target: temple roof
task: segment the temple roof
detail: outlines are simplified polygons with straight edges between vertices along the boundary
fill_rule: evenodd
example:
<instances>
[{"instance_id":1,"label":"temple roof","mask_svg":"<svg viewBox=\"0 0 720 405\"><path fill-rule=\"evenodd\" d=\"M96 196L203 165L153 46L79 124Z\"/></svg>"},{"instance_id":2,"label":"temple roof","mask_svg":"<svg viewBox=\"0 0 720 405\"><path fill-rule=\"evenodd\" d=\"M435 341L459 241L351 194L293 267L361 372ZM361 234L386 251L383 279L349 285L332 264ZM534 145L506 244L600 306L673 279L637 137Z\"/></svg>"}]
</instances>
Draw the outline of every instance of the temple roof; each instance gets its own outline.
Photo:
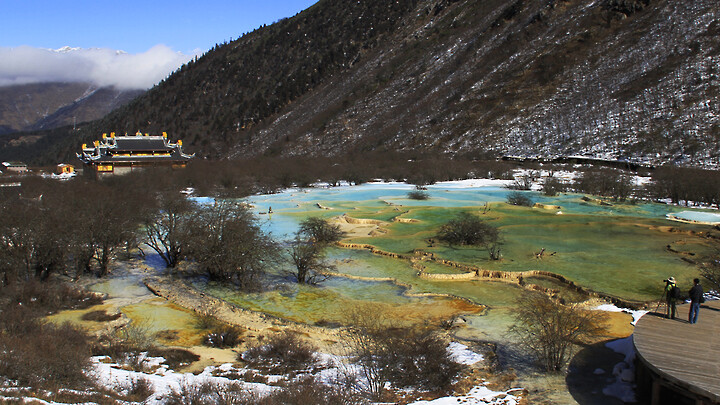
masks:
<instances>
[{"instance_id":1,"label":"temple roof","mask_svg":"<svg viewBox=\"0 0 720 405\"><path fill-rule=\"evenodd\" d=\"M166 133L162 136L149 136L140 134L135 136L116 136L112 133L110 137L103 136L102 141L95 141L94 146L83 145L82 152L77 154L78 158L86 164L135 163L156 163L165 162L170 163L185 162L192 158L195 154L189 155L183 153L181 140L176 143L169 142Z\"/></svg>"},{"instance_id":2,"label":"temple roof","mask_svg":"<svg viewBox=\"0 0 720 405\"><path fill-rule=\"evenodd\" d=\"M118 137L114 138L115 142L115 149L118 151L160 151L172 149L166 142L166 139L162 137L152 136L130 136L126 137Z\"/></svg>"}]
</instances>

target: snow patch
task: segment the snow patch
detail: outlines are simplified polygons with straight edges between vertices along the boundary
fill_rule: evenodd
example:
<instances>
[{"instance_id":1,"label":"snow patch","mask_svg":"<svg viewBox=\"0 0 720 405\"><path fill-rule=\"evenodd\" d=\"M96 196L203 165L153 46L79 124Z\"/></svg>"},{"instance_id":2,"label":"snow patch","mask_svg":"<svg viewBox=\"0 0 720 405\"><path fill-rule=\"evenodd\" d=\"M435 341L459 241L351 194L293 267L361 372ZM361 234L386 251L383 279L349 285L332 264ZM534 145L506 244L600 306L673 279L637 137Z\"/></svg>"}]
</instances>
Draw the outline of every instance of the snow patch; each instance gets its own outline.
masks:
<instances>
[{"instance_id":1,"label":"snow patch","mask_svg":"<svg viewBox=\"0 0 720 405\"><path fill-rule=\"evenodd\" d=\"M632 336L605 343L607 347L618 353L625 355L625 359L614 366L612 374L615 376L615 381L603 389L603 394L618 398L625 402L636 402L634 378L635 372L634 365L635 353Z\"/></svg>"},{"instance_id":2,"label":"snow patch","mask_svg":"<svg viewBox=\"0 0 720 405\"><path fill-rule=\"evenodd\" d=\"M451 342L447 349L450 354L451 359L456 362L460 364L467 365L472 365L484 360L483 355L474 352L470 350L467 346L457 342Z\"/></svg>"},{"instance_id":3,"label":"snow patch","mask_svg":"<svg viewBox=\"0 0 720 405\"><path fill-rule=\"evenodd\" d=\"M620 308L612 304L602 304L592 309L596 310L600 310L610 312L624 312L630 314L633 318L632 325L636 325L637 321L644 315L650 311L644 310L633 310L625 308Z\"/></svg>"},{"instance_id":4,"label":"snow patch","mask_svg":"<svg viewBox=\"0 0 720 405\"><path fill-rule=\"evenodd\" d=\"M489 187L503 187L512 183L512 180L483 179L465 179L467 180L450 181L438 182L433 185L427 187L429 188L466 188Z\"/></svg>"},{"instance_id":5,"label":"snow patch","mask_svg":"<svg viewBox=\"0 0 720 405\"><path fill-rule=\"evenodd\" d=\"M215 383L219 385L227 385L231 383L239 383L246 389L262 395L266 395L277 388L265 384L241 382L222 377L213 376L213 372L217 370L226 371L233 367L230 363L215 367L206 367L203 372L197 375L190 373L178 373L170 370L165 366L161 366L151 374L122 369L116 364L102 362L108 358L106 356L92 357L95 370L95 376L98 383L108 389L121 392L135 380L143 378L152 384L154 392L144 403L149 404L162 404L165 397L173 391L180 392L181 386L186 385L196 385L208 382ZM149 362L157 366L164 360L160 358L148 358Z\"/></svg>"},{"instance_id":6,"label":"snow patch","mask_svg":"<svg viewBox=\"0 0 720 405\"><path fill-rule=\"evenodd\" d=\"M510 393L523 390L520 388L514 388L507 391L492 391L484 385L473 387L467 395L457 396L452 396L444 397L429 401L419 401L411 403L410 405L455 405L461 403L467 405L483 404L490 405L517 405L520 401L521 397Z\"/></svg>"}]
</instances>

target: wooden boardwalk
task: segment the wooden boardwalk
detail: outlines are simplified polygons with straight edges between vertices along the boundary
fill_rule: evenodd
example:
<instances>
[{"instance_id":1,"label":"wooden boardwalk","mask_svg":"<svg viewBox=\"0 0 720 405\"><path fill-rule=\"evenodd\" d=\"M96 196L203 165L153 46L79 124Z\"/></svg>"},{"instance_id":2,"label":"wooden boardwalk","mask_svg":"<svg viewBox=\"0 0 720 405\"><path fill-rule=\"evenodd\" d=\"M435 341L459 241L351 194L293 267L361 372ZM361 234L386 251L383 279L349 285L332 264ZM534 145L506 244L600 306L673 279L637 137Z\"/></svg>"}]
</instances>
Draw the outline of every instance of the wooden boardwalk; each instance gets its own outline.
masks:
<instances>
[{"instance_id":1,"label":"wooden boardwalk","mask_svg":"<svg viewBox=\"0 0 720 405\"><path fill-rule=\"evenodd\" d=\"M653 376L652 403L659 403L660 389L668 389L682 393L690 398L695 398L698 404L720 404L720 301L706 301L701 307L697 324L689 324L687 320L690 304L678 305L679 318L672 320L652 313L641 317L634 330L634 343L638 358Z\"/></svg>"}]
</instances>

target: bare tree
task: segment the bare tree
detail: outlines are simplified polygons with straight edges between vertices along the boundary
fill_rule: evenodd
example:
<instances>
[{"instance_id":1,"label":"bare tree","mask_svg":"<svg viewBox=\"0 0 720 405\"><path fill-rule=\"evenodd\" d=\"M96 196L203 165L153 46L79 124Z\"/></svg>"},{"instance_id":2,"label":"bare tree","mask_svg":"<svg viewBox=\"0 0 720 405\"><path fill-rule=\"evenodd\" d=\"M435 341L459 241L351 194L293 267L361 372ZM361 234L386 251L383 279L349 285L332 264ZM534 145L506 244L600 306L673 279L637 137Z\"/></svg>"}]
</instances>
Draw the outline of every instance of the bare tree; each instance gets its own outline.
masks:
<instances>
[{"instance_id":1,"label":"bare tree","mask_svg":"<svg viewBox=\"0 0 720 405\"><path fill-rule=\"evenodd\" d=\"M542 188L542 191L545 196L555 196L560 192L564 192L566 189L566 185L564 181L552 175L545 177Z\"/></svg>"},{"instance_id":2,"label":"bare tree","mask_svg":"<svg viewBox=\"0 0 720 405\"><path fill-rule=\"evenodd\" d=\"M0 217L0 268L3 272L3 284L8 284L18 280L28 280L32 273L36 246L34 238L35 232L30 225L34 218L38 218L40 213L35 205L15 198L10 200L4 201L1 207L3 213Z\"/></svg>"},{"instance_id":3,"label":"bare tree","mask_svg":"<svg viewBox=\"0 0 720 405\"><path fill-rule=\"evenodd\" d=\"M325 247L321 244L310 241L302 240L298 234L289 249L290 258L294 267L294 271L288 272L295 277L298 283L303 284L316 284L326 279L329 272L335 271L335 266L325 263Z\"/></svg>"},{"instance_id":4,"label":"bare tree","mask_svg":"<svg viewBox=\"0 0 720 405\"><path fill-rule=\"evenodd\" d=\"M134 239L143 214L142 209L144 204L140 194L118 188L101 185L91 185L84 197L93 205L85 208L82 217L82 224L80 231L84 240L84 247L92 253L91 258L95 260L98 265L98 278L107 274L110 261L126 244L130 240Z\"/></svg>"},{"instance_id":5,"label":"bare tree","mask_svg":"<svg viewBox=\"0 0 720 405\"><path fill-rule=\"evenodd\" d=\"M383 371L382 363L379 356L383 349L382 345L375 338L379 331L387 328L383 321L383 317L371 315L374 311L368 311L369 307L355 310L350 316L349 322L353 325L347 337L347 341L350 356L345 356L359 366L359 381L356 381L357 390L374 400L380 400L387 382L387 376ZM351 366L348 370L354 370Z\"/></svg>"},{"instance_id":6,"label":"bare tree","mask_svg":"<svg viewBox=\"0 0 720 405\"><path fill-rule=\"evenodd\" d=\"M190 226L189 238L186 247L187 256L196 261L200 270L204 272L212 279L232 282L238 285L242 290L259 289L261 276L265 274L268 267L277 260L278 254L277 247L268 234L262 231L256 223L255 217L241 204L226 200L217 200L213 206L199 210Z\"/></svg>"},{"instance_id":7,"label":"bare tree","mask_svg":"<svg viewBox=\"0 0 720 405\"><path fill-rule=\"evenodd\" d=\"M611 197L616 200L620 201L624 201L633 194L634 190L632 177L620 171L612 169L592 169L582 173L575 181L574 186L577 190L581 192L600 196Z\"/></svg>"},{"instance_id":8,"label":"bare tree","mask_svg":"<svg viewBox=\"0 0 720 405\"><path fill-rule=\"evenodd\" d=\"M195 212L195 206L178 192L167 192L158 196L158 209L145 219L145 243L158 253L165 262L168 268L174 268L181 258L184 243L187 241L190 224Z\"/></svg>"},{"instance_id":9,"label":"bare tree","mask_svg":"<svg viewBox=\"0 0 720 405\"><path fill-rule=\"evenodd\" d=\"M509 328L520 340L521 344L535 356L539 364L547 371L560 371L566 364L576 345L581 344L587 339L600 336L605 330L604 326L605 318L601 311L582 310L574 306L567 306L559 303L542 293L532 292L526 292L519 296L517 309L514 313L516 323Z\"/></svg>"},{"instance_id":10,"label":"bare tree","mask_svg":"<svg viewBox=\"0 0 720 405\"><path fill-rule=\"evenodd\" d=\"M345 236L345 232L340 229L339 225L332 225L326 219L319 217L309 217L300 223L300 227L298 233L299 236L304 236L316 243L325 245L337 242Z\"/></svg>"},{"instance_id":11,"label":"bare tree","mask_svg":"<svg viewBox=\"0 0 720 405\"><path fill-rule=\"evenodd\" d=\"M534 181L537 176L537 173L533 171L523 175L515 179L512 183L507 186L507 188L515 190L524 190L526 191L531 189Z\"/></svg>"},{"instance_id":12,"label":"bare tree","mask_svg":"<svg viewBox=\"0 0 720 405\"><path fill-rule=\"evenodd\" d=\"M347 340L351 354L350 358L358 368L360 372L359 386L361 391L372 400L381 400L385 386L389 383L398 388L419 388L425 390L436 390L446 388L463 368L452 360L447 350L447 344L428 328L402 327L389 323L386 317L380 316L378 307L357 308L350 316L349 322L352 326Z\"/></svg>"},{"instance_id":13,"label":"bare tree","mask_svg":"<svg viewBox=\"0 0 720 405\"><path fill-rule=\"evenodd\" d=\"M532 199L525 194L518 191L514 191L509 193L508 192L506 199L509 204L519 206L528 206L528 207L533 205Z\"/></svg>"},{"instance_id":14,"label":"bare tree","mask_svg":"<svg viewBox=\"0 0 720 405\"><path fill-rule=\"evenodd\" d=\"M720 252L717 252L716 254L705 259L700 265L700 275L710 283L712 290L713 288L716 292L720 292Z\"/></svg>"},{"instance_id":15,"label":"bare tree","mask_svg":"<svg viewBox=\"0 0 720 405\"><path fill-rule=\"evenodd\" d=\"M65 184L55 184L50 187L46 185L39 194L37 190L22 189L22 193L33 197L17 195L2 202L3 214L0 218L0 269L3 273L3 283L7 284L11 278L26 280L32 277L45 280L54 272L64 272L73 254L73 243L78 223L75 216L75 200Z\"/></svg>"}]
</instances>

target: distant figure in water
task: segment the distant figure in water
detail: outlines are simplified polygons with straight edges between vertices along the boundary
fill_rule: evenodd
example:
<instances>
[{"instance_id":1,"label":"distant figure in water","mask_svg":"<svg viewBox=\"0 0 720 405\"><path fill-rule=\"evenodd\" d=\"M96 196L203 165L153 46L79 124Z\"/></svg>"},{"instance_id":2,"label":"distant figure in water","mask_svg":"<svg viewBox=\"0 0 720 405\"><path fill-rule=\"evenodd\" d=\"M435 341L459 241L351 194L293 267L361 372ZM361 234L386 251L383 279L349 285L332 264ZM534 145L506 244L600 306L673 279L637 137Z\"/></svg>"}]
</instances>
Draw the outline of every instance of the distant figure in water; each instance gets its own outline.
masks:
<instances>
[{"instance_id":1,"label":"distant figure in water","mask_svg":"<svg viewBox=\"0 0 720 405\"><path fill-rule=\"evenodd\" d=\"M271 205L268 210L268 214L272 214L273 212Z\"/></svg>"}]
</instances>

